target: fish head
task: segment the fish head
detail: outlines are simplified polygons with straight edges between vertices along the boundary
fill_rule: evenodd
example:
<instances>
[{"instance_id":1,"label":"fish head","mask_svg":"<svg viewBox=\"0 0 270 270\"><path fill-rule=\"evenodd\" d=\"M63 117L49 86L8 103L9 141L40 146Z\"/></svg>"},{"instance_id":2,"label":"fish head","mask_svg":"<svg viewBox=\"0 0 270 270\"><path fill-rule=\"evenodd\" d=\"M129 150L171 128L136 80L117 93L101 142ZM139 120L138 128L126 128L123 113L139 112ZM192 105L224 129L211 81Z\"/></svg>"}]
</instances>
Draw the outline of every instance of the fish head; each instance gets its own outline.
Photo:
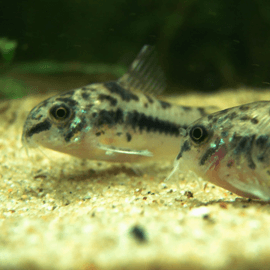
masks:
<instances>
[{"instance_id":1,"label":"fish head","mask_svg":"<svg viewBox=\"0 0 270 270\"><path fill-rule=\"evenodd\" d=\"M191 126L190 125L184 134L183 131L180 135L184 137L181 144L179 153L175 160L175 166L178 166L181 172L185 172L192 171L199 175L201 178L204 174L205 168L208 164L206 164L206 154L209 153L208 149L211 149L211 146L214 147L213 142L217 136L215 134L210 124L205 117L199 120L194 122Z\"/></svg>"},{"instance_id":2,"label":"fish head","mask_svg":"<svg viewBox=\"0 0 270 270\"><path fill-rule=\"evenodd\" d=\"M62 152L68 152L74 147L78 147L78 145L83 138L86 132L91 129L91 116L94 117L96 113L94 107L98 101L93 87L92 92L89 86L87 90L79 89L67 92L66 93L54 96L43 101L30 111L24 125L22 139L22 144L27 147L34 148L40 146Z\"/></svg>"}]
</instances>

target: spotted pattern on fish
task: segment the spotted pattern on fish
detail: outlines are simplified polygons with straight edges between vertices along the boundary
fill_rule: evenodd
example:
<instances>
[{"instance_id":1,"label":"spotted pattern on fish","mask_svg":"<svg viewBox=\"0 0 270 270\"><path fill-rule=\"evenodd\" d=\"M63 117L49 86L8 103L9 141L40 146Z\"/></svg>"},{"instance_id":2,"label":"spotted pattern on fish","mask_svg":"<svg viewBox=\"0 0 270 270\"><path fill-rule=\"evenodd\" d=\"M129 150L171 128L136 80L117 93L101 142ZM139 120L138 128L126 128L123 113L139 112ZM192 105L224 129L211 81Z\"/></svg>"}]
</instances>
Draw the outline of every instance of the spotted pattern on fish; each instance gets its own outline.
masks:
<instances>
[{"instance_id":1,"label":"spotted pattern on fish","mask_svg":"<svg viewBox=\"0 0 270 270\"><path fill-rule=\"evenodd\" d=\"M145 95L145 96L150 104L153 104L154 102L154 100L150 97L147 95Z\"/></svg>"},{"instance_id":2,"label":"spotted pattern on fish","mask_svg":"<svg viewBox=\"0 0 270 270\"><path fill-rule=\"evenodd\" d=\"M270 119L268 113L270 109L270 101L260 101L231 108L208 115L197 120L188 127L185 135L181 135L183 138L179 153L175 160L175 169L178 168L183 172L191 170L204 179L209 181L242 196L252 198L259 198L266 201L270 201L270 138ZM190 131L196 129L195 135ZM205 138L201 142L200 138Z\"/></svg>"},{"instance_id":3,"label":"spotted pattern on fish","mask_svg":"<svg viewBox=\"0 0 270 270\"><path fill-rule=\"evenodd\" d=\"M110 92L110 93L114 93L120 96L122 100L128 102L132 100L135 101L139 101L139 97L135 94L130 91L126 90L120 86L115 82L109 82L104 84Z\"/></svg>"},{"instance_id":4,"label":"spotted pattern on fish","mask_svg":"<svg viewBox=\"0 0 270 270\"><path fill-rule=\"evenodd\" d=\"M259 120L256 118L252 118L251 121L251 123L255 125L259 123Z\"/></svg>"},{"instance_id":5,"label":"spotted pattern on fish","mask_svg":"<svg viewBox=\"0 0 270 270\"><path fill-rule=\"evenodd\" d=\"M198 111L199 110L201 115L203 116L208 115L208 112L207 114L206 109L202 107L198 107Z\"/></svg>"},{"instance_id":6,"label":"spotted pattern on fish","mask_svg":"<svg viewBox=\"0 0 270 270\"><path fill-rule=\"evenodd\" d=\"M169 160L174 158L177 153L177 146L179 145L180 129L185 129L195 120L205 115L207 111L201 107L178 106L168 102L157 99L152 93L156 94L164 88L164 77L159 66L152 66L156 61L153 57L151 49L144 47L139 55L132 64L128 72L116 81L101 83L95 83L54 96L42 102L30 111L24 126L22 140L23 144L29 147L42 146L56 151L66 153L81 158L119 162L135 162L151 160Z\"/></svg>"},{"instance_id":7,"label":"spotted pattern on fish","mask_svg":"<svg viewBox=\"0 0 270 270\"><path fill-rule=\"evenodd\" d=\"M240 107L239 105L239 110L242 111L246 111L250 109L249 105L241 105Z\"/></svg>"},{"instance_id":8,"label":"spotted pattern on fish","mask_svg":"<svg viewBox=\"0 0 270 270\"><path fill-rule=\"evenodd\" d=\"M253 170L257 167L256 166L252 158L252 148L254 140L256 135L253 135L249 136L233 136L233 138L231 142L230 147L236 157L236 158L240 158L240 157L242 154L245 158L247 162L248 167Z\"/></svg>"},{"instance_id":9,"label":"spotted pattern on fish","mask_svg":"<svg viewBox=\"0 0 270 270\"><path fill-rule=\"evenodd\" d=\"M81 95L83 99L88 100L90 96L90 94L84 91L83 91Z\"/></svg>"},{"instance_id":10,"label":"spotted pattern on fish","mask_svg":"<svg viewBox=\"0 0 270 270\"><path fill-rule=\"evenodd\" d=\"M95 145L104 144L108 145L108 142L115 142L115 148L119 145L136 149L148 149L150 144L152 152L157 152L155 159L169 158L176 154L180 128L185 128L194 120L202 116L201 110L197 108L184 109L180 106L175 105L149 97L143 93L137 93L131 98L130 93L126 94L112 93L103 83L90 85L82 89L77 89L77 91L67 92L66 95L56 96L40 104L31 111L25 124L23 138L23 142L31 146L40 145L73 155L73 149L77 146L65 146L65 144L79 144L83 139L91 134L92 142L103 140ZM55 106L62 106L68 107L72 116L68 121L56 121L51 115L50 110ZM43 135L47 139L41 138L41 132L37 129L33 129L33 126L42 123L45 119L51 123L51 128L45 128L48 132ZM97 156L92 149L92 154L82 156L93 159L106 160L110 158L116 161L120 159L113 156ZM122 139L118 134L119 133L131 134ZM81 155L74 150L76 157ZM28 135L31 129L31 139ZM163 144L158 151L158 145ZM136 160L133 156L132 163ZM155 149L151 146L155 143ZM115 140L116 136L120 140ZM106 134L101 133L102 130ZM32 136L36 134L40 136Z\"/></svg>"},{"instance_id":11,"label":"spotted pattern on fish","mask_svg":"<svg viewBox=\"0 0 270 270\"><path fill-rule=\"evenodd\" d=\"M57 98L56 101L60 101L68 105L68 106L72 106L73 107L77 105L78 105L78 101L75 100L70 97L59 97L61 98Z\"/></svg>"},{"instance_id":12,"label":"spotted pattern on fish","mask_svg":"<svg viewBox=\"0 0 270 270\"><path fill-rule=\"evenodd\" d=\"M117 99L112 97L109 95L100 94L98 97L99 100L102 101L107 100L109 101L111 106L116 106L117 104Z\"/></svg>"},{"instance_id":13,"label":"spotted pattern on fish","mask_svg":"<svg viewBox=\"0 0 270 270\"><path fill-rule=\"evenodd\" d=\"M127 132L126 135L127 141L130 142L132 138L131 134Z\"/></svg>"},{"instance_id":14,"label":"spotted pattern on fish","mask_svg":"<svg viewBox=\"0 0 270 270\"><path fill-rule=\"evenodd\" d=\"M167 102L161 101L159 101L163 109L170 108L171 106L171 104Z\"/></svg>"}]
</instances>

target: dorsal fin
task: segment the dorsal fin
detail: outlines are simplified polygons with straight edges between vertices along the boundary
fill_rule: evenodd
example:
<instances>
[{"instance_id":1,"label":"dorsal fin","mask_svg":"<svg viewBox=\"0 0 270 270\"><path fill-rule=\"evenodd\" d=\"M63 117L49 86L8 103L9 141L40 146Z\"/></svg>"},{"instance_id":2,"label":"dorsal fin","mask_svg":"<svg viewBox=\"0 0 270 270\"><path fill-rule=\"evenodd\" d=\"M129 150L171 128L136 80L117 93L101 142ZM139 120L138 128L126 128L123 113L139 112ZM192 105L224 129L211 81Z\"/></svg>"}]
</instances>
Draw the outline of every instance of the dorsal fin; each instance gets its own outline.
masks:
<instances>
[{"instance_id":1,"label":"dorsal fin","mask_svg":"<svg viewBox=\"0 0 270 270\"><path fill-rule=\"evenodd\" d=\"M157 95L164 91L166 87L166 81L165 76L160 65L159 66L158 60L157 53L154 47L149 45L144 45L140 52L130 66L128 72L123 75L117 82L120 85L124 88L128 90L135 91L141 91L150 94Z\"/></svg>"}]
</instances>

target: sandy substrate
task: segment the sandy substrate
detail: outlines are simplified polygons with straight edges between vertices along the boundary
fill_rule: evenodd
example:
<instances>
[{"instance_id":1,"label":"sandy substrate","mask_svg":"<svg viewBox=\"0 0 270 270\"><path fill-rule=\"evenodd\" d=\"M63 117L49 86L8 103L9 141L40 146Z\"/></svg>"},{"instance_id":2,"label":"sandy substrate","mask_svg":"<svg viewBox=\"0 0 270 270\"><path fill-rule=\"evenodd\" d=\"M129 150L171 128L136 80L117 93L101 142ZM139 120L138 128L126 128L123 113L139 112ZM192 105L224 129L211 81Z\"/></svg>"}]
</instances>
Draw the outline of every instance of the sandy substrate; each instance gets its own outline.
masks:
<instances>
[{"instance_id":1,"label":"sandy substrate","mask_svg":"<svg viewBox=\"0 0 270 270\"><path fill-rule=\"evenodd\" d=\"M192 174L185 176L181 175L171 178L168 182L164 182L165 177L169 174L172 168L172 162L133 164L112 164L104 162L87 161L45 150L46 157L37 150L31 151L28 158L21 144L22 126L30 109L46 97L37 96L15 101L0 103L0 203L0 269L179 269L269 269L270 257L270 204L259 201L252 201L238 197L225 190L208 183L200 181ZM207 106L215 104L222 109L236 105L259 100L270 99L269 91L257 91L238 89L209 96L193 94L177 98L179 104ZM138 170L143 171L142 175L135 174Z\"/></svg>"}]
</instances>

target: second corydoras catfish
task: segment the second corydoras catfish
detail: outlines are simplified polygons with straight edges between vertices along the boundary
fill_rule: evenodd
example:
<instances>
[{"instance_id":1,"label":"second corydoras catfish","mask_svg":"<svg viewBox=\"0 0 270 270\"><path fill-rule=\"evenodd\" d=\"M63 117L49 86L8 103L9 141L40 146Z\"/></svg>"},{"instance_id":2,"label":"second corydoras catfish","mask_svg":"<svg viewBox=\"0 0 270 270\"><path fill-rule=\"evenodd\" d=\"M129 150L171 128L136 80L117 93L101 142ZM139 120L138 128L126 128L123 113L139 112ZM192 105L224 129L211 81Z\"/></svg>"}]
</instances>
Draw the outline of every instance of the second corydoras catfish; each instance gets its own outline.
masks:
<instances>
[{"instance_id":1,"label":"second corydoras catfish","mask_svg":"<svg viewBox=\"0 0 270 270\"><path fill-rule=\"evenodd\" d=\"M204 179L244 197L253 198L258 198L270 202L270 120L269 116L270 112L270 101L259 101L224 110L205 116L191 124L189 128L181 133L181 142L180 151L175 161L175 167L171 175L178 169L183 173L191 170Z\"/></svg>"},{"instance_id":2,"label":"second corydoras catfish","mask_svg":"<svg viewBox=\"0 0 270 270\"><path fill-rule=\"evenodd\" d=\"M37 147L41 146L81 158L119 162L137 162L145 160L173 160L177 154L180 142L180 129L184 129L195 120L207 114L205 109L201 107L178 106L160 100L152 96L163 91L165 87L165 79L158 62L156 53L151 46L144 46L126 73L117 81L102 83L95 83L61 94L52 97L43 101L30 111L24 126L22 141L26 147Z\"/></svg>"}]
</instances>

